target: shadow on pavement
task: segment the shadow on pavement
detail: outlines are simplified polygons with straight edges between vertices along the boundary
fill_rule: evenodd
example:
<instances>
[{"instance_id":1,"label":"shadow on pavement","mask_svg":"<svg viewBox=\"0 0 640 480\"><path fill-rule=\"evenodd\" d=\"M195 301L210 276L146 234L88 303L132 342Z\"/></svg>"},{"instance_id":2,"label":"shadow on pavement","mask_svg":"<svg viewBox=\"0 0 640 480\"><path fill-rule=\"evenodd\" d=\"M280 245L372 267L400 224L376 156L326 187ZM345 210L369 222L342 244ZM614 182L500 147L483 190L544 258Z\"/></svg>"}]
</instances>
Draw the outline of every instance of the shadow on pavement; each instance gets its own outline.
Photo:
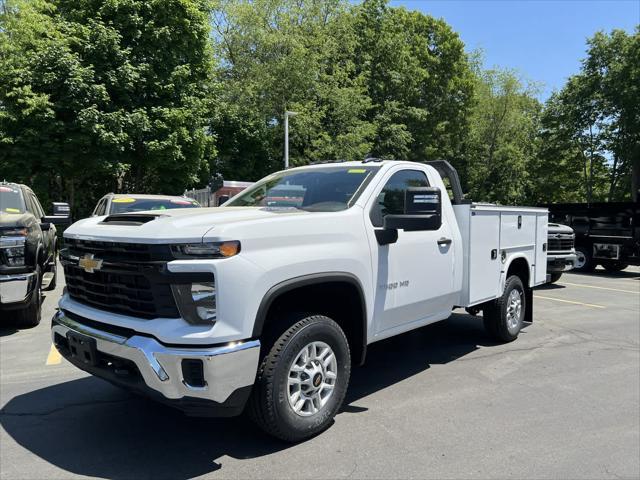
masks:
<instances>
[{"instance_id":1,"label":"shadow on pavement","mask_svg":"<svg viewBox=\"0 0 640 480\"><path fill-rule=\"evenodd\" d=\"M581 276L588 277L600 277L612 279L631 279L640 280L640 271L633 271L625 270L618 272L609 272L603 269L598 268L592 272L586 272L570 271L571 275Z\"/></svg>"},{"instance_id":2,"label":"shadow on pavement","mask_svg":"<svg viewBox=\"0 0 640 480\"><path fill-rule=\"evenodd\" d=\"M534 290L561 290L566 288L566 286L556 283L546 283L541 285L534 288ZM562 279L558 281L562 282Z\"/></svg>"},{"instance_id":3,"label":"shadow on pavement","mask_svg":"<svg viewBox=\"0 0 640 480\"><path fill-rule=\"evenodd\" d=\"M213 472L221 468L217 460L226 455L240 460L272 454L291 446L265 435L244 417L225 419L207 419L186 417L181 412L120 390L99 379L87 377L36 390L16 397L9 401L0 412L0 423L7 433L21 446L50 463L73 474L119 479L130 478L168 478L185 479ZM481 345L494 345L483 331L481 318L455 313L448 321L422 328L370 346L366 366L353 369L351 384L342 414L365 412L367 408L350 405L366 396L427 370L431 364L444 364L475 351Z\"/></svg>"}]
</instances>

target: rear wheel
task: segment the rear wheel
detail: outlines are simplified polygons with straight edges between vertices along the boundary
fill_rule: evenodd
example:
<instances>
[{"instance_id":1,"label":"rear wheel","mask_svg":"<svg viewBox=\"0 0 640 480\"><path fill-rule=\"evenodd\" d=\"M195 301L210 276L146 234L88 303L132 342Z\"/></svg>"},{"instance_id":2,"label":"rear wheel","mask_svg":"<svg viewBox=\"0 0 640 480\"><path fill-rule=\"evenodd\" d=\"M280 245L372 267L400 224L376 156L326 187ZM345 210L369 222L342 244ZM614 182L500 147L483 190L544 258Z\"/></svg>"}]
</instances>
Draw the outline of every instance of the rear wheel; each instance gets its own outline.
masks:
<instances>
[{"instance_id":1,"label":"rear wheel","mask_svg":"<svg viewBox=\"0 0 640 480\"><path fill-rule=\"evenodd\" d=\"M338 324L328 317L316 315L303 317L278 338L263 359L259 368L248 412L254 421L269 434L286 441L294 442L306 439L328 428L342 405L349 381L351 362L348 343L344 333Z\"/></svg>"},{"instance_id":2,"label":"rear wheel","mask_svg":"<svg viewBox=\"0 0 640 480\"><path fill-rule=\"evenodd\" d=\"M24 308L12 312L15 316L15 321L18 327L23 328L28 328L37 326L41 320L41 305L42 301L41 284L41 272L40 267L36 267L36 283L29 302Z\"/></svg>"},{"instance_id":3,"label":"rear wheel","mask_svg":"<svg viewBox=\"0 0 640 480\"><path fill-rule=\"evenodd\" d=\"M607 271L610 272L619 272L627 268L629 265L625 263L616 261L611 261L613 262L608 262L602 263L603 268Z\"/></svg>"},{"instance_id":4,"label":"rear wheel","mask_svg":"<svg viewBox=\"0 0 640 480\"><path fill-rule=\"evenodd\" d=\"M592 272L595 268L596 265L593 261L591 253L589 249L585 247L576 247L576 262L573 270L577 271L586 272Z\"/></svg>"},{"instance_id":5,"label":"rear wheel","mask_svg":"<svg viewBox=\"0 0 640 480\"><path fill-rule=\"evenodd\" d=\"M526 307L526 297L523 284L521 280L518 276L512 275L507 279L502 296L492 302L483 309L484 324L488 334L496 340L503 342L511 342L517 338L523 324Z\"/></svg>"}]
</instances>

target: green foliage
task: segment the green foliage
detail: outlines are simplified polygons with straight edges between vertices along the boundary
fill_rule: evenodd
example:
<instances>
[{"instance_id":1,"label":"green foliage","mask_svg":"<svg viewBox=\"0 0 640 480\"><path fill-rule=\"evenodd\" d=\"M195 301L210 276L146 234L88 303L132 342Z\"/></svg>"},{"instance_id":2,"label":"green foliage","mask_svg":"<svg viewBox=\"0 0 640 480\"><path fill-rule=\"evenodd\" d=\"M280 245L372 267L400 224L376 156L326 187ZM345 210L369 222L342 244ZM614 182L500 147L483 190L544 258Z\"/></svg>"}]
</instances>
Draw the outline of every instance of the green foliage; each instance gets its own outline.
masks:
<instances>
[{"instance_id":1,"label":"green foliage","mask_svg":"<svg viewBox=\"0 0 640 480\"><path fill-rule=\"evenodd\" d=\"M203 129L211 107L210 82L213 66L209 42L208 12L204 3L194 0L114 0L107 2L96 0L40 0L36 2L12 3L0 19L0 168L3 176L34 185L43 197L62 194L73 203L76 210L86 213L97 197L110 190L119 190L179 192L209 168L207 160L214 152L212 139Z\"/></svg>"},{"instance_id":2,"label":"green foliage","mask_svg":"<svg viewBox=\"0 0 640 480\"><path fill-rule=\"evenodd\" d=\"M352 6L343 1L309 2L264 0L253 2L223 2L214 7L215 44L220 66L218 77L224 86L221 93L222 109L211 128L218 133L217 147L220 154L216 168L225 173L252 180L281 167L283 152L282 116L286 109L301 114L291 120L290 153L293 165L328 159L361 159L368 155L421 161L438 158L457 160L460 146L458 140L464 133L473 86L473 76L461 41L446 23L422 14L389 7L382 1L365 1L362 5Z\"/></svg>"},{"instance_id":3,"label":"green foliage","mask_svg":"<svg viewBox=\"0 0 640 480\"><path fill-rule=\"evenodd\" d=\"M367 117L377 130L372 151L374 156L419 161L446 159L459 166L461 147L459 139L464 136L473 95L474 77L463 44L457 34L445 22L415 11L388 7L384 0L365 0L354 12L358 40L355 55L358 70L366 79L368 95L373 103Z\"/></svg>"},{"instance_id":4,"label":"green foliage","mask_svg":"<svg viewBox=\"0 0 640 480\"><path fill-rule=\"evenodd\" d=\"M460 173L463 186L474 200L510 203L625 199L640 186L640 33L598 33L588 41L588 51L580 72L542 106L536 87L509 70L483 70L478 52L466 53L460 37L445 22L417 12L391 6L384 0L365 0L359 4L343 0L2 0L0 7L0 177L30 183L44 200L70 199L77 213L87 213L97 198L109 190L173 193L204 184L211 173L221 173L228 179L255 180L282 167L284 110L299 112L290 121L290 158L292 166L327 159L361 159L367 156L424 161L441 158L451 161Z\"/></svg>"},{"instance_id":5,"label":"green foliage","mask_svg":"<svg viewBox=\"0 0 640 480\"><path fill-rule=\"evenodd\" d=\"M466 161L468 189L473 200L514 204L527 202L531 189L530 164L536 153L535 144L539 126L539 119L542 106L536 98L537 91L534 85L524 84L513 71L490 70L478 73L476 87L475 102L472 112L465 155Z\"/></svg>"},{"instance_id":6,"label":"green foliage","mask_svg":"<svg viewBox=\"0 0 640 480\"><path fill-rule=\"evenodd\" d=\"M615 30L610 34L599 32L589 39L587 57L583 60L581 72L571 77L563 89L552 96L546 105L542 125L542 144L538 162L539 176L568 191L558 199L577 201L609 201L629 199L633 191L639 188L637 181L640 165L640 34L638 30L631 35L619 30ZM635 169L635 188L631 187L633 170Z\"/></svg>"},{"instance_id":7,"label":"green foliage","mask_svg":"<svg viewBox=\"0 0 640 480\"><path fill-rule=\"evenodd\" d=\"M355 70L353 54L357 38L345 3L337 1L326 2L264 1L251 2L223 2L214 6L214 35L216 52L220 65L217 77L223 86L220 98L221 110L211 127L218 135L217 147L219 152L217 167L227 177L255 179L282 167L283 149L283 115L285 110L297 111L299 115L291 120L290 148L291 164L296 165L316 160L362 158L370 149L374 129L365 117L370 105L363 79Z\"/></svg>"}]
</instances>

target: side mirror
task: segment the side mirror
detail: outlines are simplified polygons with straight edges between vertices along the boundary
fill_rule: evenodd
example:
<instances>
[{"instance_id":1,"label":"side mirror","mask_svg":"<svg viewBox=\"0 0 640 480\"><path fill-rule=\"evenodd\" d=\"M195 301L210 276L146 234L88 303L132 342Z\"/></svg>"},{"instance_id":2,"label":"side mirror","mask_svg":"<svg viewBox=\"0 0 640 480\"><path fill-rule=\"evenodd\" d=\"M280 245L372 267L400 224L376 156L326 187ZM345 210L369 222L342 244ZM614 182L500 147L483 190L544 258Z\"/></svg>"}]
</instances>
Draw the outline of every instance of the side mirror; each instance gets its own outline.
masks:
<instances>
[{"instance_id":1,"label":"side mirror","mask_svg":"<svg viewBox=\"0 0 640 480\"><path fill-rule=\"evenodd\" d=\"M385 229L392 229L410 231L431 231L438 230L441 226L442 222L441 215L441 192L439 188L435 187L417 187L407 189L405 193L405 210L404 214L394 215L385 215L383 225Z\"/></svg>"},{"instance_id":2,"label":"side mirror","mask_svg":"<svg viewBox=\"0 0 640 480\"><path fill-rule=\"evenodd\" d=\"M56 225L67 225L71 223L70 214L70 208L68 204L63 202L52 202L52 211L53 215L43 217L42 222L45 223L52 223Z\"/></svg>"}]
</instances>

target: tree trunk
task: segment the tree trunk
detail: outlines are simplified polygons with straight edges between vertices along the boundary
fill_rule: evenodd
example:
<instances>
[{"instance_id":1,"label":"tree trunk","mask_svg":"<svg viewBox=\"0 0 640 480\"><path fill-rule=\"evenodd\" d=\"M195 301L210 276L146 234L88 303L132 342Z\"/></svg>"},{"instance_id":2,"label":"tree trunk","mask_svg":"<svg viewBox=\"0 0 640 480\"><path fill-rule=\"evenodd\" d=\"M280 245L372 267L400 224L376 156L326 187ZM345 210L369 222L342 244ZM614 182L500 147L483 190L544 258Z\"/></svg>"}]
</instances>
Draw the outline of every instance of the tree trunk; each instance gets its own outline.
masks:
<instances>
[{"instance_id":1,"label":"tree trunk","mask_svg":"<svg viewBox=\"0 0 640 480\"><path fill-rule=\"evenodd\" d=\"M632 194L632 199L635 203L640 201L640 156L636 155L632 159L632 176L631 180ZM640 149L636 148L636 152Z\"/></svg>"}]
</instances>

